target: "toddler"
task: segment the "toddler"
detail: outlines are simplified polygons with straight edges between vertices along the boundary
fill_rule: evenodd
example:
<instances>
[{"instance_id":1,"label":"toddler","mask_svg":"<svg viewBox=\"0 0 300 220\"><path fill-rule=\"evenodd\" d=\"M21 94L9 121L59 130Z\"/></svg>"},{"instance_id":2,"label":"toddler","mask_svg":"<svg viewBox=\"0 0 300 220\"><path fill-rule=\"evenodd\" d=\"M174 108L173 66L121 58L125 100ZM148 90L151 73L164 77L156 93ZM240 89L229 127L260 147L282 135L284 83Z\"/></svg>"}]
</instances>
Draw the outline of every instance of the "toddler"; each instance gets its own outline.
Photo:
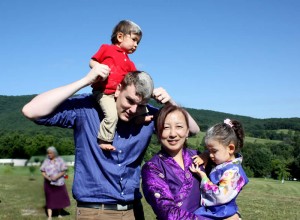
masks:
<instances>
[{"instance_id":1,"label":"toddler","mask_svg":"<svg viewBox=\"0 0 300 220\"><path fill-rule=\"evenodd\" d=\"M131 54L135 52L142 37L142 31L140 27L132 21L126 20L121 20L114 28L111 37L111 45L103 44L95 55L90 59L90 67L93 68L96 63L106 64L110 69L110 73L107 78L102 78L92 85L93 90L93 94L104 113L104 118L101 122L98 134L98 142L101 149L106 150L115 150L115 148L112 144L118 119L114 94L117 88L127 73L136 71L136 68L133 62L129 59L128 54ZM142 114L147 112L146 108L140 113Z\"/></svg>"}]
</instances>

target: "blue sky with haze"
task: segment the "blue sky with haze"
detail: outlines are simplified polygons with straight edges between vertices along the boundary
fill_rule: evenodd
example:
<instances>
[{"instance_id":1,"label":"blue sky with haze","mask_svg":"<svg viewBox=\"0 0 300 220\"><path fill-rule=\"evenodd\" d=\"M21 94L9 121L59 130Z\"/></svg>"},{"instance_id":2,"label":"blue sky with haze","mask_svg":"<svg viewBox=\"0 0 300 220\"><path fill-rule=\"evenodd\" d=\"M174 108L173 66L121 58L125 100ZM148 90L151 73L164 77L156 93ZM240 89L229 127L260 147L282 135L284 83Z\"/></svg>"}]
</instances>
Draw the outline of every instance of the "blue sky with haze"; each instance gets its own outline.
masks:
<instances>
[{"instance_id":1,"label":"blue sky with haze","mask_svg":"<svg viewBox=\"0 0 300 220\"><path fill-rule=\"evenodd\" d=\"M153 77L156 87L164 87L179 104L185 107L210 110L259 118L300 117L300 0L216 0L212 1L192 0L162 0L143 1L133 0L123 1L75 0L48 1L30 0L1 0L0 8L0 95L23 95L36 94L74 81L85 75L89 70L88 63L90 58L103 43L110 43L111 30L119 20L126 19L132 20L141 26L144 35L137 51L129 57L135 62L138 69L147 71ZM92 91L89 87L80 91L80 93Z\"/></svg>"}]
</instances>

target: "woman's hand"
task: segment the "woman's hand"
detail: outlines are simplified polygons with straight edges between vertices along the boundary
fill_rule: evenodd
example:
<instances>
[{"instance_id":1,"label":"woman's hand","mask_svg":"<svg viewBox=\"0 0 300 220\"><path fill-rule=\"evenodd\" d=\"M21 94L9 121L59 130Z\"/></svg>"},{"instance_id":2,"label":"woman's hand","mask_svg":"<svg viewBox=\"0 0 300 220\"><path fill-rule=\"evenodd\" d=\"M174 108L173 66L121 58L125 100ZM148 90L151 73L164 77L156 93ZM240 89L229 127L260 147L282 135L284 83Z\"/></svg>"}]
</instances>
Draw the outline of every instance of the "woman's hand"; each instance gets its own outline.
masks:
<instances>
[{"instance_id":1,"label":"woman's hand","mask_svg":"<svg viewBox=\"0 0 300 220\"><path fill-rule=\"evenodd\" d=\"M171 97L170 96L167 92L166 90L161 87L160 88L156 88L153 90L152 97L158 102L162 104L164 104L171 101Z\"/></svg>"},{"instance_id":2,"label":"woman's hand","mask_svg":"<svg viewBox=\"0 0 300 220\"><path fill-rule=\"evenodd\" d=\"M201 155L196 155L192 157L194 164L199 166L206 163L204 161L200 156Z\"/></svg>"},{"instance_id":3,"label":"woman's hand","mask_svg":"<svg viewBox=\"0 0 300 220\"><path fill-rule=\"evenodd\" d=\"M199 155L196 155L192 157L193 161L195 164L201 166L199 165L203 165L204 169L205 168L208 162L209 158L209 152L207 151L205 151Z\"/></svg>"},{"instance_id":4,"label":"woman's hand","mask_svg":"<svg viewBox=\"0 0 300 220\"><path fill-rule=\"evenodd\" d=\"M51 178L51 181L55 182L56 180L57 182L58 178L59 177L55 176Z\"/></svg>"},{"instance_id":5,"label":"woman's hand","mask_svg":"<svg viewBox=\"0 0 300 220\"><path fill-rule=\"evenodd\" d=\"M52 180L50 176L45 176L45 180L46 179L51 182Z\"/></svg>"}]
</instances>

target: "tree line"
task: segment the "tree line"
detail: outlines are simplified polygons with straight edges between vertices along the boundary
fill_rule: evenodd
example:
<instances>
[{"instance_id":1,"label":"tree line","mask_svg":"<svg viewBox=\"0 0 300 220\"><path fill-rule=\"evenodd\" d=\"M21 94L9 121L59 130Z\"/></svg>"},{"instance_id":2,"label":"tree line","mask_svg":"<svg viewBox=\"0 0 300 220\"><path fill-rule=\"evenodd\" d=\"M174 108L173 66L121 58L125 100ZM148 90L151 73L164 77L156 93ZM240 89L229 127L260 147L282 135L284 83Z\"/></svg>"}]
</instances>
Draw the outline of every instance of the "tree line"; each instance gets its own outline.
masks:
<instances>
[{"instance_id":1,"label":"tree line","mask_svg":"<svg viewBox=\"0 0 300 220\"><path fill-rule=\"evenodd\" d=\"M246 142L242 152L244 159L243 165L249 177L295 178L300 179L300 118L282 118L260 119L207 110L202 110L187 108L188 111L200 126L201 130L204 132L211 126L222 121L226 118L237 119L244 125L246 136L255 138L259 138L269 140L278 140L273 142L258 143ZM35 96L30 96L0 96L0 158L23 158L28 159L32 156L37 155L45 155L46 148L53 145L57 148L61 155L69 155L74 154L74 146L72 130L42 126L38 126L26 119L21 113L22 106ZM151 158L160 148L155 136L150 142L150 146L145 153L145 161ZM196 144L189 144L191 148L203 150L204 145L202 140L197 140ZM151 102L152 105L160 106L155 103Z\"/></svg>"},{"instance_id":2,"label":"tree line","mask_svg":"<svg viewBox=\"0 0 300 220\"><path fill-rule=\"evenodd\" d=\"M246 142L244 147L241 152L243 156L243 166L246 172L249 177L270 177L276 179L296 179L300 180L300 132L292 132L290 136L283 141L278 142L256 143ZM32 156L41 155L45 155L46 149L50 146L55 146L61 155L74 155L74 144L72 136L62 137L58 137L53 135L41 134L31 135L18 132L4 133L0 137L0 152L1 158L23 158L28 159ZM144 158L145 161L149 160L152 156L160 150L160 146L155 136L154 135L146 152ZM202 139L198 144L190 144L189 147L202 151L204 150L204 144Z\"/></svg>"}]
</instances>

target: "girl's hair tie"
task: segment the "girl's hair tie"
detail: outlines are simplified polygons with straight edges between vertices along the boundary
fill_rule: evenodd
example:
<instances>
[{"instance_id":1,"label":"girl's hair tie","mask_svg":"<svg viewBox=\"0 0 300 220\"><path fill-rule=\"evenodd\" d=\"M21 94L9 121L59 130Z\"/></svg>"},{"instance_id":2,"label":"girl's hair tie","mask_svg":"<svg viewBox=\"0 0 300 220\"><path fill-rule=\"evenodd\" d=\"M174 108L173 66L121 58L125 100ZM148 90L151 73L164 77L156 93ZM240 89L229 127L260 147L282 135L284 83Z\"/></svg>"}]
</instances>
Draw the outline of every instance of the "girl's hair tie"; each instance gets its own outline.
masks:
<instances>
[{"instance_id":1,"label":"girl's hair tie","mask_svg":"<svg viewBox=\"0 0 300 220\"><path fill-rule=\"evenodd\" d=\"M223 120L225 121L223 122L231 127L233 127L232 121L231 120L227 118L228 119Z\"/></svg>"}]
</instances>

